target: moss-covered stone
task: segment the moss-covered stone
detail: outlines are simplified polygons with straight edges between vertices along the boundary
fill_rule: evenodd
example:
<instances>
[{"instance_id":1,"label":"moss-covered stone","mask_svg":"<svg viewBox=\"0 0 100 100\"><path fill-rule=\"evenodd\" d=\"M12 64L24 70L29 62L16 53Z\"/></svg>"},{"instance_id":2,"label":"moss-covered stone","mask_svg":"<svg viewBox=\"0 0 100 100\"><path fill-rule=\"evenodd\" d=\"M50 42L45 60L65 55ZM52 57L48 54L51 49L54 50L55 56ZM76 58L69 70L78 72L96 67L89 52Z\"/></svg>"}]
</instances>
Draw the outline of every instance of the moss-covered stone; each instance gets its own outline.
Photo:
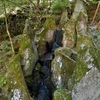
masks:
<instances>
[{"instance_id":1,"label":"moss-covered stone","mask_svg":"<svg viewBox=\"0 0 100 100\"><path fill-rule=\"evenodd\" d=\"M46 20L45 24L44 22L44 28L48 30L51 29L51 30L55 30L55 22L54 17L48 17Z\"/></svg>"},{"instance_id":2,"label":"moss-covered stone","mask_svg":"<svg viewBox=\"0 0 100 100\"><path fill-rule=\"evenodd\" d=\"M72 75L75 64L75 63L71 58L66 55L64 55L62 51L61 53L58 48L58 52L56 49L55 53L55 57L52 62L51 70L52 74L52 78L51 76L54 85L58 88L60 87L64 87L67 88L67 83L71 75Z\"/></svg>"},{"instance_id":3,"label":"moss-covered stone","mask_svg":"<svg viewBox=\"0 0 100 100\"><path fill-rule=\"evenodd\" d=\"M77 58L77 62L75 68L73 72L71 82L69 79L68 88L71 89L72 89L75 84L81 80L84 75L85 75L88 70L89 72L89 69L86 64L81 60L83 59Z\"/></svg>"},{"instance_id":4,"label":"moss-covered stone","mask_svg":"<svg viewBox=\"0 0 100 100\"><path fill-rule=\"evenodd\" d=\"M67 90L65 89L59 89L61 88L58 89L55 91L53 96L53 100L72 100L71 95L67 93Z\"/></svg>"},{"instance_id":5,"label":"moss-covered stone","mask_svg":"<svg viewBox=\"0 0 100 100\"><path fill-rule=\"evenodd\" d=\"M86 8L82 0L76 0L76 2L73 14L72 13L72 17L76 22L78 17L80 13L81 12L82 12L86 14Z\"/></svg>"},{"instance_id":6,"label":"moss-covered stone","mask_svg":"<svg viewBox=\"0 0 100 100\"><path fill-rule=\"evenodd\" d=\"M80 12L80 13L77 20L76 27L77 35L80 34L87 34L87 29L88 29L87 25L88 21L87 13L83 12Z\"/></svg>"},{"instance_id":7,"label":"moss-covered stone","mask_svg":"<svg viewBox=\"0 0 100 100\"><path fill-rule=\"evenodd\" d=\"M55 21L53 17L48 17L46 20L45 24L44 22L44 29L40 34L40 39L38 45L39 43L38 49L39 55L41 55L45 54L47 50L46 49L46 42L50 42L53 38L53 34L56 28L55 23Z\"/></svg>"},{"instance_id":8,"label":"moss-covered stone","mask_svg":"<svg viewBox=\"0 0 100 100\"><path fill-rule=\"evenodd\" d=\"M71 18L67 23L64 28L63 41L62 39L63 47L67 47L72 48L74 47L76 42L76 38L75 25L75 20Z\"/></svg>"},{"instance_id":9,"label":"moss-covered stone","mask_svg":"<svg viewBox=\"0 0 100 100\"><path fill-rule=\"evenodd\" d=\"M66 11L65 10L62 14L60 21L60 26L63 27L67 22L69 18L68 17L68 12Z\"/></svg>"},{"instance_id":10,"label":"moss-covered stone","mask_svg":"<svg viewBox=\"0 0 100 100\"><path fill-rule=\"evenodd\" d=\"M81 34L80 33L77 37L77 41L75 51L76 49L76 52L81 54L81 56L83 51L84 53L84 50L89 48L90 47L94 47L94 45L92 39L89 35Z\"/></svg>"},{"instance_id":11,"label":"moss-covered stone","mask_svg":"<svg viewBox=\"0 0 100 100\"><path fill-rule=\"evenodd\" d=\"M82 34L78 36L76 50L78 54L77 59L76 65L74 70L73 73L71 81L69 81L69 88L72 89L74 85L78 83L86 74L91 68L95 68L95 67L99 69L100 71L100 61L99 63L100 59L100 55L98 50L94 47L91 37L90 37L86 35L82 35Z\"/></svg>"},{"instance_id":12,"label":"moss-covered stone","mask_svg":"<svg viewBox=\"0 0 100 100\"><path fill-rule=\"evenodd\" d=\"M32 29L31 29L29 20L27 19L25 23L25 27L23 33L22 40L21 38L20 44L19 53L21 57L21 63L24 74L26 76L32 75L32 70L34 69L35 65L36 61L37 63L38 55L36 46L34 42L34 37L32 36L34 36L32 32Z\"/></svg>"},{"instance_id":13,"label":"moss-covered stone","mask_svg":"<svg viewBox=\"0 0 100 100\"><path fill-rule=\"evenodd\" d=\"M3 90L2 88L3 94L3 100L10 100L12 97L12 99L16 99L17 97L17 99L22 98L24 100L30 100L30 96L28 91L27 88L23 75L23 74L20 63L20 59L19 55L17 55L13 57L9 64L6 75L5 74L6 84L3 88L2 86ZM16 96L17 93L18 96Z\"/></svg>"}]
</instances>

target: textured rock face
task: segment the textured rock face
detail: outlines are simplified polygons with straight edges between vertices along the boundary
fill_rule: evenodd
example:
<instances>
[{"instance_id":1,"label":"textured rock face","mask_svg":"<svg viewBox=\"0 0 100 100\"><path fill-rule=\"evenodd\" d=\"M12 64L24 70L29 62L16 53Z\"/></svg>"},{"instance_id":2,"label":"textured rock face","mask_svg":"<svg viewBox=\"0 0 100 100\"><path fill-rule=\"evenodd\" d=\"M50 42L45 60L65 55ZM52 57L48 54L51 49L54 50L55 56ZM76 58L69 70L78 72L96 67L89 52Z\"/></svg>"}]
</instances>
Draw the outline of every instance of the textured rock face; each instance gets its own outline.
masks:
<instances>
[{"instance_id":1,"label":"textured rock face","mask_svg":"<svg viewBox=\"0 0 100 100\"><path fill-rule=\"evenodd\" d=\"M67 23L64 28L63 40L62 41L63 47L67 47L72 48L74 47L76 42L76 38L75 25L75 20L74 19L70 19Z\"/></svg>"},{"instance_id":2,"label":"textured rock face","mask_svg":"<svg viewBox=\"0 0 100 100\"><path fill-rule=\"evenodd\" d=\"M75 6L74 11L72 17L76 22L78 17L80 13L81 12L82 12L86 13L86 9L82 0L77 0Z\"/></svg>"},{"instance_id":3,"label":"textured rock face","mask_svg":"<svg viewBox=\"0 0 100 100\"><path fill-rule=\"evenodd\" d=\"M95 67L99 69L100 69L100 65L99 61L100 57L99 55L100 55L98 50L95 48L94 47L92 40L89 36L81 34L78 36L76 48L76 52L78 53L76 65L74 70L73 73L71 83L72 81L71 89L76 83L77 85L77 81L78 82L83 78L81 77L85 77L84 76L91 68Z\"/></svg>"},{"instance_id":4,"label":"textured rock face","mask_svg":"<svg viewBox=\"0 0 100 100\"><path fill-rule=\"evenodd\" d=\"M55 57L53 61L52 62L51 70L52 74L52 79L53 83L57 88L61 87L65 87L66 89L67 85L68 80L73 72L74 66L75 66L75 62L70 58L66 55L63 55L63 52L60 52L64 50L62 50L60 51L59 49L55 51Z\"/></svg>"},{"instance_id":5,"label":"textured rock face","mask_svg":"<svg viewBox=\"0 0 100 100\"><path fill-rule=\"evenodd\" d=\"M69 18L68 17L68 12L66 10L64 13L63 11L60 22L61 27L63 27L67 22Z\"/></svg>"},{"instance_id":6,"label":"textured rock face","mask_svg":"<svg viewBox=\"0 0 100 100\"><path fill-rule=\"evenodd\" d=\"M3 95L2 97L4 98L1 100L20 100L18 99L23 100L31 100L27 87L24 79L23 73L21 68L20 59L19 55L17 55L13 57L10 62L8 66L9 66L7 70L7 72L5 76L6 83L5 84L2 88L4 89L2 89Z\"/></svg>"},{"instance_id":7,"label":"textured rock face","mask_svg":"<svg viewBox=\"0 0 100 100\"><path fill-rule=\"evenodd\" d=\"M87 34L87 28L88 30L87 25L88 18L86 13L84 12L80 12L80 13L77 20L76 27L77 35L80 34Z\"/></svg>"},{"instance_id":8,"label":"textured rock face","mask_svg":"<svg viewBox=\"0 0 100 100\"><path fill-rule=\"evenodd\" d=\"M93 67L90 71L89 70L83 78L82 78L80 82L75 85L72 91L72 100L100 100L100 71L96 68Z\"/></svg>"},{"instance_id":9,"label":"textured rock face","mask_svg":"<svg viewBox=\"0 0 100 100\"><path fill-rule=\"evenodd\" d=\"M21 63L23 71L25 76L28 76L32 74L32 69L33 71L36 62L38 58L38 55L36 46L34 42L34 38L33 37L31 28L29 24L29 22L30 21L26 20L25 26L23 34L20 45L19 52L19 53L21 57Z\"/></svg>"}]
</instances>

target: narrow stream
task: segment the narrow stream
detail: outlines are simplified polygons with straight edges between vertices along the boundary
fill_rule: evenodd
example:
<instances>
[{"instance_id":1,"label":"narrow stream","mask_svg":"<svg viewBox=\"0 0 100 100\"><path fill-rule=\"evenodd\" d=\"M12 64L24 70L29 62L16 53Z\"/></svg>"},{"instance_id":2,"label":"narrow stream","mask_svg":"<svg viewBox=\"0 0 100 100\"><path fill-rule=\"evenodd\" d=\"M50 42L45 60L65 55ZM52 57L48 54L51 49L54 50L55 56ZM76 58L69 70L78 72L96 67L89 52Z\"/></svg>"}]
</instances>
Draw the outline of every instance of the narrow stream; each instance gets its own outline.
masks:
<instances>
[{"instance_id":1,"label":"narrow stream","mask_svg":"<svg viewBox=\"0 0 100 100\"><path fill-rule=\"evenodd\" d=\"M53 38L49 44L47 41L46 45L47 44L46 46L47 50L45 54L39 57L38 61L37 63L41 66L39 70L33 70L33 74L34 75L30 76L34 78L30 79L31 81L31 83L27 83L30 93L31 96L34 97L35 100L52 100L53 96L53 93L55 89L56 89L52 83L51 78L52 73L51 72L51 63L54 57L54 53L55 49L56 49L62 46L62 42L61 44L62 38L62 32L64 31L60 30L55 30L53 37ZM40 77L37 79L36 81L36 77Z\"/></svg>"},{"instance_id":2,"label":"narrow stream","mask_svg":"<svg viewBox=\"0 0 100 100\"><path fill-rule=\"evenodd\" d=\"M36 100L52 100L52 96L49 89L51 88L47 86L47 79L49 78L50 80L51 76L51 61L52 61L54 57L53 53L54 54L55 49L57 49L57 48L62 46L62 42L61 44L62 38L62 32L64 31L60 30L55 30L53 38L51 42L49 44L47 41L47 47L46 47L48 51L47 52L42 58L43 59L40 58L39 60L42 67L41 72L40 70L41 82L39 88L39 89L36 96Z\"/></svg>"}]
</instances>

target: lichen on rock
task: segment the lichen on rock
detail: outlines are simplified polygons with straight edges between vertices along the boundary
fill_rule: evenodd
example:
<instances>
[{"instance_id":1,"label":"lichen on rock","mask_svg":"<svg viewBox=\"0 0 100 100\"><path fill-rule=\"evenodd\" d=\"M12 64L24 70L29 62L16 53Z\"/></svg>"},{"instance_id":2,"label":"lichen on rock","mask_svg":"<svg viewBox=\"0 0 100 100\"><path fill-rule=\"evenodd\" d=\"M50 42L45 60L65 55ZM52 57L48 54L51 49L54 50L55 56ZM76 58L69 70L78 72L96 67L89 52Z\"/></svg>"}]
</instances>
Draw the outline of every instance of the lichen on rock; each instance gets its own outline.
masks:
<instances>
[{"instance_id":1,"label":"lichen on rock","mask_svg":"<svg viewBox=\"0 0 100 100\"><path fill-rule=\"evenodd\" d=\"M75 64L74 60L73 60L69 57L68 56L63 54L63 52L59 51L59 50L58 48L55 52L55 58L53 59L51 67L52 77L51 76L54 85L58 88L60 87L64 87L67 88L67 84L70 77L72 75Z\"/></svg>"},{"instance_id":2,"label":"lichen on rock","mask_svg":"<svg viewBox=\"0 0 100 100\"><path fill-rule=\"evenodd\" d=\"M65 47L74 48L75 46L76 41L76 37L75 24L75 20L71 18L65 25L64 28L63 38L62 43L64 48Z\"/></svg>"},{"instance_id":3,"label":"lichen on rock","mask_svg":"<svg viewBox=\"0 0 100 100\"><path fill-rule=\"evenodd\" d=\"M23 34L22 38L20 42L22 42L20 44L19 53L21 57L21 63L24 74L26 76L32 75L32 70L34 69L35 65L36 61L37 63L38 55L36 46L34 42L34 35L32 35L32 31L28 21L27 19L26 22Z\"/></svg>"},{"instance_id":4,"label":"lichen on rock","mask_svg":"<svg viewBox=\"0 0 100 100\"><path fill-rule=\"evenodd\" d=\"M3 98L6 98L6 100L10 99L13 100L15 100L15 98L19 99L17 98L19 98L23 100L31 100L27 87L24 79L23 73L21 67L20 61L20 57L19 54L17 55L15 55L11 60L9 63L9 66L6 73L5 77L7 81L5 86L3 88ZM19 93L19 96L18 97L15 97L15 94L16 90L18 95ZM11 99L12 97L14 99Z\"/></svg>"}]
</instances>

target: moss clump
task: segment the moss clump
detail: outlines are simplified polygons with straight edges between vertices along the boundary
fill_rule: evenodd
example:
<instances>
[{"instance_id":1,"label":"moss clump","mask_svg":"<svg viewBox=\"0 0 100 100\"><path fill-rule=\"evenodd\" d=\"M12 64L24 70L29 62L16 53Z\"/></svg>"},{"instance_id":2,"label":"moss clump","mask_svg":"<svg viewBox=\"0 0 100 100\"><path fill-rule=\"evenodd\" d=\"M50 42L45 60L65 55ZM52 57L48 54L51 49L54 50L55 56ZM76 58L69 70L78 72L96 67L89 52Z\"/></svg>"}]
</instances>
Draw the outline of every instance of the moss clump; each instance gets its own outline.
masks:
<instances>
[{"instance_id":1,"label":"moss clump","mask_svg":"<svg viewBox=\"0 0 100 100\"><path fill-rule=\"evenodd\" d=\"M72 100L72 98L70 94L68 94L66 89L58 88L60 89L58 89L54 92L53 99L54 100Z\"/></svg>"},{"instance_id":2,"label":"moss clump","mask_svg":"<svg viewBox=\"0 0 100 100\"><path fill-rule=\"evenodd\" d=\"M56 23L55 25L55 21L54 17L48 17L46 20L45 24L44 22L44 28L48 30L51 29L51 30L55 30L56 26L55 28Z\"/></svg>"},{"instance_id":3,"label":"moss clump","mask_svg":"<svg viewBox=\"0 0 100 100\"><path fill-rule=\"evenodd\" d=\"M20 48L19 50L21 54L23 51L24 50L29 47L31 47L31 42L28 35L27 34L23 34L21 41Z\"/></svg>"},{"instance_id":4,"label":"moss clump","mask_svg":"<svg viewBox=\"0 0 100 100\"><path fill-rule=\"evenodd\" d=\"M72 89L74 85L82 79L82 78L86 73L87 71L88 73L89 69L82 59L81 60L79 56L77 59L77 62L72 76L71 82L71 86L68 87L71 89Z\"/></svg>"},{"instance_id":5,"label":"moss clump","mask_svg":"<svg viewBox=\"0 0 100 100\"><path fill-rule=\"evenodd\" d=\"M96 67L97 67L100 72L100 51L98 49L94 48L91 47L90 49L90 53L94 59L95 63L94 61Z\"/></svg>"},{"instance_id":6,"label":"moss clump","mask_svg":"<svg viewBox=\"0 0 100 100\"><path fill-rule=\"evenodd\" d=\"M89 47L94 47L94 45L91 37L87 35L83 34L79 34L77 38L76 49L75 49L77 53L78 53L82 54L80 52L85 50L86 49L91 48Z\"/></svg>"}]
</instances>

